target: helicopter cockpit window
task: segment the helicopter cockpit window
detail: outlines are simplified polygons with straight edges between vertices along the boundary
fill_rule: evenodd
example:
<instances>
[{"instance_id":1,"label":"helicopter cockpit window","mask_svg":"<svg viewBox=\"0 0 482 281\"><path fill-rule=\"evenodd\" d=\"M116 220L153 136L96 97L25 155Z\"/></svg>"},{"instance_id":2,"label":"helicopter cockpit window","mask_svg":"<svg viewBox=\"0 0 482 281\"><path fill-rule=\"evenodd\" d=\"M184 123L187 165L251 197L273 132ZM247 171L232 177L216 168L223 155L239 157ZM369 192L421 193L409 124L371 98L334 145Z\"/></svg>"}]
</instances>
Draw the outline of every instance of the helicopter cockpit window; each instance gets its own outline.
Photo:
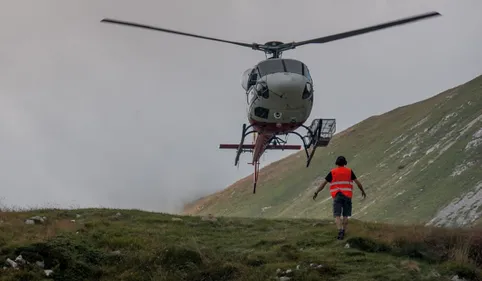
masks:
<instances>
[{"instance_id":1,"label":"helicopter cockpit window","mask_svg":"<svg viewBox=\"0 0 482 281\"><path fill-rule=\"evenodd\" d=\"M283 61L286 67L286 72L294 73L298 74L303 75L303 65L301 62L294 60L288 59L284 59Z\"/></svg>"},{"instance_id":2,"label":"helicopter cockpit window","mask_svg":"<svg viewBox=\"0 0 482 281\"><path fill-rule=\"evenodd\" d=\"M259 71L259 78L270 74L283 72L294 73L305 76L311 81L311 77L309 72L306 66L301 62L296 60L288 59L272 59L261 62L256 66Z\"/></svg>"},{"instance_id":3,"label":"helicopter cockpit window","mask_svg":"<svg viewBox=\"0 0 482 281\"><path fill-rule=\"evenodd\" d=\"M272 59L261 62L257 65L258 71L259 69L260 77L261 77L274 73L285 72L285 69L283 65L282 60L278 59Z\"/></svg>"},{"instance_id":4,"label":"helicopter cockpit window","mask_svg":"<svg viewBox=\"0 0 482 281\"><path fill-rule=\"evenodd\" d=\"M259 74L257 70L256 69L255 67L251 72L248 79L248 89L253 85L255 85L258 78L259 78Z\"/></svg>"},{"instance_id":5,"label":"helicopter cockpit window","mask_svg":"<svg viewBox=\"0 0 482 281\"><path fill-rule=\"evenodd\" d=\"M304 72L304 74L303 75L311 81L312 81L312 78L310 74L309 70L306 65L303 64Z\"/></svg>"}]
</instances>

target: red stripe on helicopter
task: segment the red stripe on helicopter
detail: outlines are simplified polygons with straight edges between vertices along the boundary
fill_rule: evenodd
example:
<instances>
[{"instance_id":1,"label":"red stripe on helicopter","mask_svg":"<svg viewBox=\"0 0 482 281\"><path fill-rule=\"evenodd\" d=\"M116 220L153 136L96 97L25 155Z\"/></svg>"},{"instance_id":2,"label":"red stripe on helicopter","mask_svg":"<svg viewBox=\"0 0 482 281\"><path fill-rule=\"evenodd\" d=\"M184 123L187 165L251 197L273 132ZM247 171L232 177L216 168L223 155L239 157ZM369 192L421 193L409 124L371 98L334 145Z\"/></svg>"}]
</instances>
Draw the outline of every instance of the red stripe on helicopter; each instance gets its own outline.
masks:
<instances>
[{"instance_id":1,"label":"red stripe on helicopter","mask_svg":"<svg viewBox=\"0 0 482 281\"><path fill-rule=\"evenodd\" d=\"M288 123L280 123L262 122L256 121L252 119L248 120L253 127L253 128L257 130L260 134L266 133L267 134L273 133L277 134L281 134L294 131L295 130L299 128L304 122Z\"/></svg>"},{"instance_id":2,"label":"red stripe on helicopter","mask_svg":"<svg viewBox=\"0 0 482 281\"><path fill-rule=\"evenodd\" d=\"M267 149L278 150L298 150L302 148L302 146L300 145L269 145L265 148ZM220 144L219 147L221 149L238 149L239 145L240 144ZM254 149L254 145L252 144L243 144L242 147L242 149Z\"/></svg>"}]
</instances>

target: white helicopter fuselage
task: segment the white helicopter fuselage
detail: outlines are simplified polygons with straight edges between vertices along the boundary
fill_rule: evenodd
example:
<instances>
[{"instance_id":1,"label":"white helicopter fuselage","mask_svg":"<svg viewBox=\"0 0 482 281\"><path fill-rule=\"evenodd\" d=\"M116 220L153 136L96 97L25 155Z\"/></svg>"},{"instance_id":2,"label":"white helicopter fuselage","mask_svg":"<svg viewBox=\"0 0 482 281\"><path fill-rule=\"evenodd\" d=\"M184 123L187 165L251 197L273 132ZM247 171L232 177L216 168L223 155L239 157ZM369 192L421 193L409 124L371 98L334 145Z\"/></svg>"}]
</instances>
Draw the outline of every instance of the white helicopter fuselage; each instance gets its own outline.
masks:
<instances>
[{"instance_id":1,"label":"white helicopter fuselage","mask_svg":"<svg viewBox=\"0 0 482 281\"><path fill-rule=\"evenodd\" d=\"M242 85L246 92L248 101L247 112L248 120L259 133L268 133L283 134L295 130L303 124L310 116L313 104L313 82L309 74L308 68L302 62L292 59L284 59L276 58L266 60L261 62L254 67L247 70L243 73Z\"/></svg>"}]
</instances>

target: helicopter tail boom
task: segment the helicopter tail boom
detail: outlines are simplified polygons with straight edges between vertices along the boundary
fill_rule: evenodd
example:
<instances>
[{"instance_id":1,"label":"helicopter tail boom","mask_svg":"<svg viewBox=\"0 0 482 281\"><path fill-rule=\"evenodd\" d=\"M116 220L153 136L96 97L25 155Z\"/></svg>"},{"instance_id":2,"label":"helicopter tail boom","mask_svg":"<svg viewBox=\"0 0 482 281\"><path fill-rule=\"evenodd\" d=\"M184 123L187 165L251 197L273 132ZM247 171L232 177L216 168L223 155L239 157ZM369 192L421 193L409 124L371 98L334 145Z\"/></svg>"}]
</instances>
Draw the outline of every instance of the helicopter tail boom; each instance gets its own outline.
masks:
<instances>
[{"instance_id":1,"label":"helicopter tail boom","mask_svg":"<svg viewBox=\"0 0 482 281\"><path fill-rule=\"evenodd\" d=\"M255 130L247 131L253 126L251 125L247 126L246 124L243 124L242 136L239 144L220 144L218 149L233 149L237 150L235 161L235 166L237 166L239 162L240 155L244 152L251 152L253 156L252 160L249 164L254 165L253 182L253 193L256 193L256 188L260 167L259 159L263 153L267 150L299 150L303 147L300 145L288 145L284 143L280 143L275 133L264 134L260 134ZM249 134L253 134L253 144L244 144L245 139Z\"/></svg>"}]
</instances>

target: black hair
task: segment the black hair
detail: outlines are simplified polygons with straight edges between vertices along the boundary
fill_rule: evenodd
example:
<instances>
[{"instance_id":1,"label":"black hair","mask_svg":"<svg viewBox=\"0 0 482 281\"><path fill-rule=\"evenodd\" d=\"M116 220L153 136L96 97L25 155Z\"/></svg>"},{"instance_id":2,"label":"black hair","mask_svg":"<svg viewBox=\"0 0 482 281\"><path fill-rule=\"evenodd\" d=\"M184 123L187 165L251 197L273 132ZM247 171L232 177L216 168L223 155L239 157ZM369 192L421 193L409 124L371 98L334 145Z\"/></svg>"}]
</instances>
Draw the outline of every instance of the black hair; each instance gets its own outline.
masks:
<instances>
[{"instance_id":1,"label":"black hair","mask_svg":"<svg viewBox=\"0 0 482 281\"><path fill-rule=\"evenodd\" d=\"M343 156L339 156L336 160L335 164L338 166L343 166L347 165L347 161L345 157Z\"/></svg>"}]
</instances>

